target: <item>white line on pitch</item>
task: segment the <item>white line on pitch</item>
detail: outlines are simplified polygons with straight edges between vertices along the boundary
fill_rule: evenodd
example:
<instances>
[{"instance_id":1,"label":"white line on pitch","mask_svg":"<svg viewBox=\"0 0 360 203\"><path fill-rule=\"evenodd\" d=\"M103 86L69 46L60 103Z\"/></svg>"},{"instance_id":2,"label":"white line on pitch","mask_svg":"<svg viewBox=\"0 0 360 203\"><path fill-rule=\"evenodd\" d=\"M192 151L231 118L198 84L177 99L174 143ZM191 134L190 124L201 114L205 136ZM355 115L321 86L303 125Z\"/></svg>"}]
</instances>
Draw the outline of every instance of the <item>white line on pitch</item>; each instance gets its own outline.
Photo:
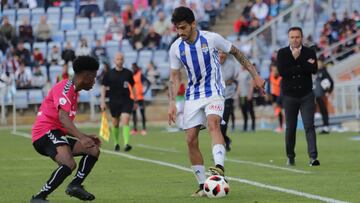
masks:
<instances>
[{"instance_id":1,"label":"white line on pitch","mask_svg":"<svg viewBox=\"0 0 360 203\"><path fill-rule=\"evenodd\" d=\"M285 193L308 198L325 202L334 203L347 203L349 202L334 199L317 195L315 195L290 189L283 188L269 185L249 180L233 177L226 177L230 180L255 186L272 190ZM105 153L128 158L134 160L157 164L159 165L166 166L193 173L193 170L189 168L175 164L170 163L161 161L144 158L139 157L132 155L119 152L114 152L109 150L103 149L100 150ZM14 134L29 138L30 138L30 134L26 133L13 132Z\"/></svg>"},{"instance_id":2,"label":"white line on pitch","mask_svg":"<svg viewBox=\"0 0 360 203\"><path fill-rule=\"evenodd\" d=\"M151 146L142 144L136 144L136 146L139 146L137 147L148 149L160 151L169 152L179 153L179 151L178 151L174 148L164 148Z\"/></svg>"},{"instance_id":3,"label":"white line on pitch","mask_svg":"<svg viewBox=\"0 0 360 203\"><path fill-rule=\"evenodd\" d=\"M239 160L226 158L226 161L231 162L243 164L253 165L261 167L265 167L269 168L282 170L287 171L293 172L296 173L306 174L310 174L313 172L301 170L289 168L283 167L267 164L257 162L249 161Z\"/></svg>"},{"instance_id":4,"label":"white line on pitch","mask_svg":"<svg viewBox=\"0 0 360 203\"><path fill-rule=\"evenodd\" d=\"M348 203L345 201L343 201L330 198L312 194L307 193L289 189L269 185L253 181L234 177L231 177L227 176L228 179L234 181L251 185L276 191L290 194L320 201L332 203ZM193 170L189 168L179 165L166 162L139 157L133 155L127 154L120 152L114 152L109 150L103 149L101 149L102 152L131 159L145 162L152 163L177 169L189 172L193 172Z\"/></svg>"}]
</instances>

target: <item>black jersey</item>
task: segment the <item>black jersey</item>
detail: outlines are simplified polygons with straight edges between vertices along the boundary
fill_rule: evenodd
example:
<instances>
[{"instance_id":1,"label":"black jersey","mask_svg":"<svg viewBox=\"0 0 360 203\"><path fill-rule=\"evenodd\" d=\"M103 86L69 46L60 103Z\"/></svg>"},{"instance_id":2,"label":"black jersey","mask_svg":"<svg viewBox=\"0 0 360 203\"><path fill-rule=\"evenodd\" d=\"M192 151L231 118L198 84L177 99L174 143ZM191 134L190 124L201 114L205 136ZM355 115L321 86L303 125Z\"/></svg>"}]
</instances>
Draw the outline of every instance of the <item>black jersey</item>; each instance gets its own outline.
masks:
<instances>
[{"instance_id":1,"label":"black jersey","mask_svg":"<svg viewBox=\"0 0 360 203\"><path fill-rule=\"evenodd\" d=\"M110 102L114 101L118 101L130 99L130 92L129 87L134 85L133 74L130 70L124 68L120 71L119 71L114 68L115 69L112 69L106 73L102 82L103 85L109 87L109 96Z\"/></svg>"}]
</instances>

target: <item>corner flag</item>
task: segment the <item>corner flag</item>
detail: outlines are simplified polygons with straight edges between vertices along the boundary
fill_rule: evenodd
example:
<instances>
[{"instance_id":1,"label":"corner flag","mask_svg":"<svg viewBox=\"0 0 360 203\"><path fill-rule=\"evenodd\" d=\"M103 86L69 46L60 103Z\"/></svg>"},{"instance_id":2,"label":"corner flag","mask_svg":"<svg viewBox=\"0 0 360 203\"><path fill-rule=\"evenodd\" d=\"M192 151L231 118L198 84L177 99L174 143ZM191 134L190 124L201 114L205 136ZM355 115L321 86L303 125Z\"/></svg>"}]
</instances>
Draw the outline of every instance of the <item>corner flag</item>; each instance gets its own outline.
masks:
<instances>
[{"instance_id":1,"label":"corner flag","mask_svg":"<svg viewBox=\"0 0 360 203\"><path fill-rule=\"evenodd\" d=\"M104 140L108 142L109 141L110 133L108 122L107 118L106 117L106 113L104 110L102 113L101 120L99 136L103 138Z\"/></svg>"}]
</instances>

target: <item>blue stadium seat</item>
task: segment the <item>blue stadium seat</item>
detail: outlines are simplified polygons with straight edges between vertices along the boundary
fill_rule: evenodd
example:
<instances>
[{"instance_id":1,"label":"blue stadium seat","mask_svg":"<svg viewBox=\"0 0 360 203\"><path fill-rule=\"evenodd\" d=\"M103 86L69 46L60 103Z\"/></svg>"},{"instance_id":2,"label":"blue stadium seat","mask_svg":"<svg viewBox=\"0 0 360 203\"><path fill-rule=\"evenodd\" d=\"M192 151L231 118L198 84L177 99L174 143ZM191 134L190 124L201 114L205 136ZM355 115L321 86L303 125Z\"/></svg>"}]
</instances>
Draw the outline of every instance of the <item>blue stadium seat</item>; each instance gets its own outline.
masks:
<instances>
[{"instance_id":1,"label":"blue stadium seat","mask_svg":"<svg viewBox=\"0 0 360 203\"><path fill-rule=\"evenodd\" d=\"M134 51L133 47L132 46L129 41L130 40L125 39L123 41L122 39L121 50L121 51L125 53L126 52L130 52Z\"/></svg>"},{"instance_id":2,"label":"blue stadium seat","mask_svg":"<svg viewBox=\"0 0 360 203\"><path fill-rule=\"evenodd\" d=\"M55 42L59 42L59 43L64 41L65 39L64 32L62 31L57 31L53 33L52 36L52 40Z\"/></svg>"},{"instance_id":3,"label":"blue stadium seat","mask_svg":"<svg viewBox=\"0 0 360 203\"><path fill-rule=\"evenodd\" d=\"M24 109L28 108L28 94L27 90L17 90L15 95L14 96L15 103L16 107L16 109Z\"/></svg>"},{"instance_id":4,"label":"blue stadium seat","mask_svg":"<svg viewBox=\"0 0 360 203\"><path fill-rule=\"evenodd\" d=\"M75 25L74 20L68 19L63 19L61 22L61 30L73 30L75 29Z\"/></svg>"},{"instance_id":5,"label":"blue stadium seat","mask_svg":"<svg viewBox=\"0 0 360 203\"><path fill-rule=\"evenodd\" d=\"M80 31L81 35L81 38L85 38L90 46L91 46L91 45L95 40L95 32L92 30L86 29L88 30L82 30Z\"/></svg>"},{"instance_id":6,"label":"blue stadium seat","mask_svg":"<svg viewBox=\"0 0 360 203\"><path fill-rule=\"evenodd\" d=\"M101 30L96 30L96 39L103 39L103 38L105 34L105 30L103 29L99 29Z\"/></svg>"},{"instance_id":7,"label":"blue stadium seat","mask_svg":"<svg viewBox=\"0 0 360 203\"><path fill-rule=\"evenodd\" d=\"M47 9L47 14L49 22L50 20L54 21L59 22L60 18L60 13L61 15L60 8L58 7L51 7Z\"/></svg>"},{"instance_id":8,"label":"blue stadium seat","mask_svg":"<svg viewBox=\"0 0 360 203\"><path fill-rule=\"evenodd\" d=\"M66 41L77 42L79 39L79 31L77 30L70 30L66 32Z\"/></svg>"},{"instance_id":9,"label":"blue stadium seat","mask_svg":"<svg viewBox=\"0 0 360 203\"><path fill-rule=\"evenodd\" d=\"M30 21L30 9L18 9L17 12L17 19L15 20L20 21L18 20L22 21L23 17L26 16L29 18Z\"/></svg>"},{"instance_id":10,"label":"blue stadium seat","mask_svg":"<svg viewBox=\"0 0 360 203\"><path fill-rule=\"evenodd\" d=\"M49 67L49 71L50 81L52 86L56 84L56 77L62 73L62 67L60 66L54 65L56 66L51 66Z\"/></svg>"},{"instance_id":11,"label":"blue stadium seat","mask_svg":"<svg viewBox=\"0 0 360 203\"><path fill-rule=\"evenodd\" d=\"M43 99L44 99L44 92L40 89L33 89L28 91L28 100L29 98L28 103L31 104L41 104Z\"/></svg>"},{"instance_id":12,"label":"blue stadium seat","mask_svg":"<svg viewBox=\"0 0 360 203\"><path fill-rule=\"evenodd\" d=\"M124 62L126 67L131 67L131 64L137 62L138 52L134 51L129 51L131 52L123 52L124 56L124 60L125 60Z\"/></svg>"},{"instance_id":13,"label":"blue stadium seat","mask_svg":"<svg viewBox=\"0 0 360 203\"><path fill-rule=\"evenodd\" d=\"M48 80L47 71L47 70L46 66L40 66L40 69L43 75L45 76L46 80Z\"/></svg>"},{"instance_id":14,"label":"blue stadium seat","mask_svg":"<svg viewBox=\"0 0 360 203\"><path fill-rule=\"evenodd\" d=\"M31 10L31 20L32 24L34 22L39 23L40 21L40 17L43 15L45 15L45 11L44 8L35 8Z\"/></svg>"},{"instance_id":15,"label":"blue stadium seat","mask_svg":"<svg viewBox=\"0 0 360 203\"><path fill-rule=\"evenodd\" d=\"M107 41L105 45L105 46L107 50L107 52L109 56L110 60L114 59L114 57L117 51L118 53L119 49L119 42L117 41Z\"/></svg>"},{"instance_id":16,"label":"blue stadium seat","mask_svg":"<svg viewBox=\"0 0 360 203\"><path fill-rule=\"evenodd\" d=\"M157 65L158 70L160 73L160 78L164 80L169 79L170 69L170 64L166 62L165 63L161 63Z\"/></svg>"},{"instance_id":17,"label":"blue stadium seat","mask_svg":"<svg viewBox=\"0 0 360 203\"><path fill-rule=\"evenodd\" d=\"M99 30L104 29L105 22L103 17L95 17L91 19L91 29L94 30Z\"/></svg>"},{"instance_id":18,"label":"blue stadium seat","mask_svg":"<svg viewBox=\"0 0 360 203\"><path fill-rule=\"evenodd\" d=\"M85 90L79 92L79 102L84 102L82 103L89 102L90 102L90 96L88 91L83 91Z\"/></svg>"},{"instance_id":19,"label":"blue stadium seat","mask_svg":"<svg viewBox=\"0 0 360 203\"><path fill-rule=\"evenodd\" d=\"M51 27L51 29L53 33L59 30L59 21L57 20L55 20L51 19L53 20L48 20L48 23Z\"/></svg>"},{"instance_id":20,"label":"blue stadium seat","mask_svg":"<svg viewBox=\"0 0 360 203\"><path fill-rule=\"evenodd\" d=\"M2 14L2 16L7 16L12 25L14 25L16 21L16 10L14 9L5 9Z\"/></svg>"},{"instance_id":21,"label":"blue stadium seat","mask_svg":"<svg viewBox=\"0 0 360 203\"><path fill-rule=\"evenodd\" d=\"M62 15L61 19L64 20L72 20L74 23L75 15L75 8L73 7L63 7L62 10Z\"/></svg>"},{"instance_id":22,"label":"blue stadium seat","mask_svg":"<svg viewBox=\"0 0 360 203\"><path fill-rule=\"evenodd\" d=\"M84 31L89 30L90 25L89 27L89 25L90 23L88 18L76 18L76 29L79 30Z\"/></svg>"},{"instance_id":23,"label":"blue stadium seat","mask_svg":"<svg viewBox=\"0 0 360 203\"><path fill-rule=\"evenodd\" d=\"M153 60L155 64L167 62L168 60L168 51L164 50L155 50Z\"/></svg>"},{"instance_id":24,"label":"blue stadium seat","mask_svg":"<svg viewBox=\"0 0 360 203\"><path fill-rule=\"evenodd\" d=\"M153 51L149 50L141 50L139 53L138 59L138 63L141 67L145 67L152 59L153 55Z\"/></svg>"}]
</instances>

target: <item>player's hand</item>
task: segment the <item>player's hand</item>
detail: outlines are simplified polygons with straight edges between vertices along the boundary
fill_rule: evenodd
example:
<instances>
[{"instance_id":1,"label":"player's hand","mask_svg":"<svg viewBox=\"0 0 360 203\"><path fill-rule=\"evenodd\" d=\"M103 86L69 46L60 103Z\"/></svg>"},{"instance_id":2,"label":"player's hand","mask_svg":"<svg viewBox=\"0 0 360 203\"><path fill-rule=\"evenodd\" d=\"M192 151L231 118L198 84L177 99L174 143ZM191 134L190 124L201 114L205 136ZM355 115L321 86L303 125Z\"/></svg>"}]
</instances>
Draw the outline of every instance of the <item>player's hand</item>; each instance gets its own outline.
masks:
<instances>
[{"instance_id":1,"label":"player's hand","mask_svg":"<svg viewBox=\"0 0 360 203\"><path fill-rule=\"evenodd\" d=\"M79 139L79 141L84 147L89 148L93 147L95 146L95 142L91 137L84 135L83 137Z\"/></svg>"},{"instance_id":2,"label":"player's hand","mask_svg":"<svg viewBox=\"0 0 360 203\"><path fill-rule=\"evenodd\" d=\"M309 63L314 64L315 62L315 60L311 58L308 60Z\"/></svg>"},{"instance_id":3,"label":"player's hand","mask_svg":"<svg viewBox=\"0 0 360 203\"><path fill-rule=\"evenodd\" d=\"M265 80L264 80L258 76L254 78L254 84L255 88L259 90L259 91L262 96L265 95Z\"/></svg>"},{"instance_id":4,"label":"player's hand","mask_svg":"<svg viewBox=\"0 0 360 203\"><path fill-rule=\"evenodd\" d=\"M170 101L169 105L168 114L168 124L171 125L172 123L176 123L176 110L177 112L176 106L174 101Z\"/></svg>"},{"instance_id":5,"label":"player's hand","mask_svg":"<svg viewBox=\"0 0 360 203\"><path fill-rule=\"evenodd\" d=\"M99 140L98 136L94 135L89 135L89 136L94 142L96 146L100 147L102 143L100 139Z\"/></svg>"},{"instance_id":6,"label":"player's hand","mask_svg":"<svg viewBox=\"0 0 360 203\"><path fill-rule=\"evenodd\" d=\"M134 101L133 109L134 111L137 110L138 106L138 105L137 101Z\"/></svg>"},{"instance_id":7,"label":"player's hand","mask_svg":"<svg viewBox=\"0 0 360 203\"><path fill-rule=\"evenodd\" d=\"M100 107L101 111L105 111L106 109L106 103L102 101L101 100Z\"/></svg>"}]
</instances>

